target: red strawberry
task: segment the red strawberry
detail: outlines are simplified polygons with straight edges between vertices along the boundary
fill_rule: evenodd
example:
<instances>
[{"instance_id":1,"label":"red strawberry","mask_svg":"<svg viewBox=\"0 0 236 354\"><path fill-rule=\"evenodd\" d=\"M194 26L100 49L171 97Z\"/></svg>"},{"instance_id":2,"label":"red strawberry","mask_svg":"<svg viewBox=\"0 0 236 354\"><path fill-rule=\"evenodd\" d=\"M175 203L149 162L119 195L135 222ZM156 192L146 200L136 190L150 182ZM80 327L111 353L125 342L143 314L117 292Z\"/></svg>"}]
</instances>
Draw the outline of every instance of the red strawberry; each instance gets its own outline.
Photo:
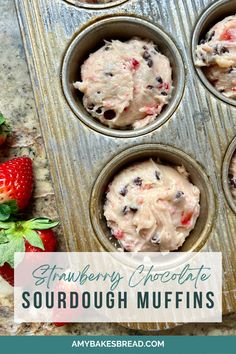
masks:
<instances>
[{"instance_id":1,"label":"red strawberry","mask_svg":"<svg viewBox=\"0 0 236 354\"><path fill-rule=\"evenodd\" d=\"M32 162L30 158L26 157L20 157L8 161L0 165L0 220L3 221L7 220L9 218L10 214L15 213L18 209L22 209L27 206L32 193L33 185L33 177Z\"/></svg>"},{"instance_id":2,"label":"red strawberry","mask_svg":"<svg viewBox=\"0 0 236 354\"><path fill-rule=\"evenodd\" d=\"M2 229L0 232L0 274L9 284L14 285L14 252L53 252L56 248L56 238L54 232L49 229L58 225L58 222L53 222L45 218L41 218L39 219L34 219L26 221L14 222L0 222L0 228Z\"/></svg>"},{"instance_id":3,"label":"red strawberry","mask_svg":"<svg viewBox=\"0 0 236 354\"><path fill-rule=\"evenodd\" d=\"M7 124L5 119L3 115L2 114L1 112L0 114L0 145L4 144L7 138L10 134L11 130L9 125Z\"/></svg>"}]
</instances>

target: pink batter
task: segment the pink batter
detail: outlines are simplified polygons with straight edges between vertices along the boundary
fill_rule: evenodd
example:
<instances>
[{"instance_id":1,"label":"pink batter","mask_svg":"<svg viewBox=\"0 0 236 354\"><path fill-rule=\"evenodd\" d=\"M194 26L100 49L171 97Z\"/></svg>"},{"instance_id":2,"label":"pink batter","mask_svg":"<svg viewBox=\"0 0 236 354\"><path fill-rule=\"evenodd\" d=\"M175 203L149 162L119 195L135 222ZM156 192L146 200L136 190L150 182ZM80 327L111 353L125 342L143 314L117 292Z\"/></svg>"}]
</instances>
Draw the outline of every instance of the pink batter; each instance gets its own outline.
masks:
<instances>
[{"instance_id":1,"label":"pink batter","mask_svg":"<svg viewBox=\"0 0 236 354\"><path fill-rule=\"evenodd\" d=\"M199 198L200 200L200 192L198 188L189 182L187 172L183 166L175 167L167 166L156 162L151 159L146 161L134 164L118 173L109 186L104 207L104 215L113 235L117 238L124 249L128 251L170 251L177 250L184 242L186 238L194 227L200 211Z\"/></svg>"},{"instance_id":2,"label":"pink batter","mask_svg":"<svg viewBox=\"0 0 236 354\"><path fill-rule=\"evenodd\" d=\"M170 64L169 59L160 53L156 45L152 42L135 38L126 42L122 42L118 40L114 40L110 42L106 42L104 46L90 56L84 63L81 68L81 72L82 82L78 82L74 83L74 87L84 93L83 100L84 107L91 115L102 123L112 128L124 129L131 128L136 129L147 125L156 119L165 105L167 105L171 97L172 87L172 70Z\"/></svg>"},{"instance_id":3,"label":"pink batter","mask_svg":"<svg viewBox=\"0 0 236 354\"><path fill-rule=\"evenodd\" d=\"M227 97L234 99L236 99L236 15L230 16L219 22L206 34L206 39L201 41L196 50L196 56L197 58L195 64L200 67L203 67L207 78L213 84L217 90Z\"/></svg>"}]
</instances>

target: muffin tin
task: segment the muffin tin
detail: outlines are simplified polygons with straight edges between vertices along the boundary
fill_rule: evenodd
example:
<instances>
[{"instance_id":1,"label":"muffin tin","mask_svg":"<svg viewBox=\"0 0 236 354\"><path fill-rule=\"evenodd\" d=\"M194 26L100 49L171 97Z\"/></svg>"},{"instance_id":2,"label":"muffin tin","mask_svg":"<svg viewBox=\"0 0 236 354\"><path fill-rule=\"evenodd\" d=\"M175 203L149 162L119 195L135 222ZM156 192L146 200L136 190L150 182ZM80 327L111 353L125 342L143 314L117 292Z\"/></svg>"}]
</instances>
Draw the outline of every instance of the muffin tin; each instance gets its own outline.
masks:
<instances>
[{"instance_id":1,"label":"muffin tin","mask_svg":"<svg viewBox=\"0 0 236 354\"><path fill-rule=\"evenodd\" d=\"M19 20L22 31L38 111L47 150L61 221L64 231L68 251L114 251L117 244L110 242L102 214L103 192L108 182L116 172L126 164L150 156L157 156L166 162L172 164L183 164L190 174L190 180L201 188L201 214L196 226L186 241L182 250L218 251L223 253L224 286L223 291L223 313L236 311L236 299L235 295L236 281L234 271L236 264L236 216L227 196L223 190L223 179L222 170L228 167L227 162L222 163L231 157L225 153L236 132L235 118L236 114L235 107L213 91L206 82L202 85L203 77L197 68L199 78L194 67L192 47L210 26L221 18L235 1L190 0L186 1L162 0L129 0L119 5L101 10L74 6L75 1L49 0L28 1L16 0ZM117 131L101 126L86 113L81 104L81 97L73 92L72 81L79 76L79 65L88 56L89 51L100 45L103 36L128 38L136 33L142 37L152 38L157 44L162 45L161 52L167 50L173 67L176 90L172 101L157 121L141 131ZM125 324L136 329L154 330L167 328L176 324L163 323ZM212 11L216 11L214 16L210 16ZM207 12L210 22L205 18ZM221 10L216 12L218 5Z\"/></svg>"}]
</instances>

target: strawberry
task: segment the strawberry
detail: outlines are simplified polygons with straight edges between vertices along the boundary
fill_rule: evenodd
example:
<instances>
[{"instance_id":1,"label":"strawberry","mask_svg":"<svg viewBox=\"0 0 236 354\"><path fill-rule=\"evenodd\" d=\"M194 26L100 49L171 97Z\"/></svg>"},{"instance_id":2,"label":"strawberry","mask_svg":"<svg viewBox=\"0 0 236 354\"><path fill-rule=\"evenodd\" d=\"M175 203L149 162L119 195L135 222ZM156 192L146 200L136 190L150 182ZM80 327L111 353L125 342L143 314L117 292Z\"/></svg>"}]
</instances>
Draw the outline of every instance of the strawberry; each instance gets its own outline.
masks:
<instances>
[{"instance_id":1,"label":"strawberry","mask_svg":"<svg viewBox=\"0 0 236 354\"><path fill-rule=\"evenodd\" d=\"M32 193L33 185L33 177L32 162L30 158L26 157L19 157L8 161L0 165L0 221L4 221L8 219L11 214L16 212L26 207L27 206Z\"/></svg>"},{"instance_id":2,"label":"strawberry","mask_svg":"<svg viewBox=\"0 0 236 354\"><path fill-rule=\"evenodd\" d=\"M0 111L0 145L4 144L7 138L10 134L11 130L9 125L6 123L6 119L5 118Z\"/></svg>"},{"instance_id":3,"label":"strawberry","mask_svg":"<svg viewBox=\"0 0 236 354\"><path fill-rule=\"evenodd\" d=\"M54 232L50 229L58 225L58 222L53 222L46 218L40 218L38 219L32 219L27 221L7 222L0 222L0 274L9 284L14 285L14 252L53 252L56 248L56 238Z\"/></svg>"}]
</instances>

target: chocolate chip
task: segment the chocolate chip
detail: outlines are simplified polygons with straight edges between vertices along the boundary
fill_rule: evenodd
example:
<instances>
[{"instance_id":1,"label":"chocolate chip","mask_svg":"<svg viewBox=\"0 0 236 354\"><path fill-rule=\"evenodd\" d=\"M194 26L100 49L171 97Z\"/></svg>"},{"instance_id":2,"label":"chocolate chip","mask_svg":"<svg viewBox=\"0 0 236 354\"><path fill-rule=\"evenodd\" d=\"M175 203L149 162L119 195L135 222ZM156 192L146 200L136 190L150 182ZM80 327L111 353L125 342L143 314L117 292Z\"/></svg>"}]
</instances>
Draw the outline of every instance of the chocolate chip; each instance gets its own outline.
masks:
<instances>
[{"instance_id":1,"label":"chocolate chip","mask_svg":"<svg viewBox=\"0 0 236 354\"><path fill-rule=\"evenodd\" d=\"M163 83L163 78L162 80L161 76L157 76L156 79L157 82L162 83Z\"/></svg>"},{"instance_id":2,"label":"chocolate chip","mask_svg":"<svg viewBox=\"0 0 236 354\"><path fill-rule=\"evenodd\" d=\"M132 207L130 207L130 210L134 213L136 213L138 210L138 208Z\"/></svg>"},{"instance_id":3,"label":"chocolate chip","mask_svg":"<svg viewBox=\"0 0 236 354\"><path fill-rule=\"evenodd\" d=\"M155 176L157 180L160 180L160 173L157 171L155 171Z\"/></svg>"},{"instance_id":4,"label":"chocolate chip","mask_svg":"<svg viewBox=\"0 0 236 354\"><path fill-rule=\"evenodd\" d=\"M94 108L94 104L89 104L87 107L88 110L93 110Z\"/></svg>"},{"instance_id":5,"label":"chocolate chip","mask_svg":"<svg viewBox=\"0 0 236 354\"><path fill-rule=\"evenodd\" d=\"M205 44L206 42L206 40L205 39L201 39L200 44L201 46L201 44Z\"/></svg>"},{"instance_id":6,"label":"chocolate chip","mask_svg":"<svg viewBox=\"0 0 236 354\"><path fill-rule=\"evenodd\" d=\"M150 58L151 58L151 57L148 51L146 51L143 53L143 57L146 61L147 60Z\"/></svg>"},{"instance_id":7,"label":"chocolate chip","mask_svg":"<svg viewBox=\"0 0 236 354\"><path fill-rule=\"evenodd\" d=\"M98 107L100 108L97 108L96 112L97 114L101 114L102 112L102 107Z\"/></svg>"},{"instance_id":8,"label":"chocolate chip","mask_svg":"<svg viewBox=\"0 0 236 354\"><path fill-rule=\"evenodd\" d=\"M97 94L101 94L101 91L97 91Z\"/></svg>"},{"instance_id":9,"label":"chocolate chip","mask_svg":"<svg viewBox=\"0 0 236 354\"><path fill-rule=\"evenodd\" d=\"M114 76L111 72L107 72L106 71L105 76L113 77Z\"/></svg>"},{"instance_id":10,"label":"chocolate chip","mask_svg":"<svg viewBox=\"0 0 236 354\"><path fill-rule=\"evenodd\" d=\"M184 196L184 192L182 191L178 191L175 196L175 199L179 199L183 197Z\"/></svg>"},{"instance_id":11,"label":"chocolate chip","mask_svg":"<svg viewBox=\"0 0 236 354\"><path fill-rule=\"evenodd\" d=\"M115 118L116 116L116 112L113 110L108 110L104 112L104 118L107 120L111 120Z\"/></svg>"},{"instance_id":12,"label":"chocolate chip","mask_svg":"<svg viewBox=\"0 0 236 354\"><path fill-rule=\"evenodd\" d=\"M229 73L231 73L234 69L235 68L231 67L228 72Z\"/></svg>"},{"instance_id":13,"label":"chocolate chip","mask_svg":"<svg viewBox=\"0 0 236 354\"><path fill-rule=\"evenodd\" d=\"M207 34L207 38L206 36L207 41L209 41L214 37L215 33L215 31L212 32Z\"/></svg>"},{"instance_id":14,"label":"chocolate chip","mask_svg":"<svg viewBox=\"0 0 236 354\"><path fill-rule=\"evenodd\" d=\"M154 48L156 52L159 52L159 49L157 45L155 45Z\"/></svg>"},{"instance_id":15,"label":"chocolate chip","mask_svg":"<svg viewBox=\"0 0 236 354\"><path fill-rule=\"evenodd\" d=\"M131 212L135 213L139 210L137 208L133 207L125 206L122 211L122 212L125 216L128 212L132 211Z\"/></svg>"},{"instance_id":16,"label":"chocolate chip","mask_svg":"<svg viewBox=\"0 0 236 354\"><path fill-rule=\"evenodd\" d=\"M224 45L220 50L220 54L229 53L228 47L227 49Z\"/></svg>"},{"instance_id":17,"label":"chocolate chip","mask_svg":"<svg viewBox=\"0 0 236 354\"><path fill-rule=\"evenodd\" d=\"M163 92L162 90L161 95L165 96L169 95L164 91Z\"/></svg>"},{"instance_id":18,"label":"chocolate chip","mask_svg":"<svg viewBox=\"0 0 236 354\"><path fill-rule=\"evenodd\" d=\"M156 244L160 244L160 237L158 234L154 236L151 238L151 243Z\"/></svg>"},{"instance_id":19,"label":"chocolate chip","mask_svg":"<svg viewBox=\"0 0 236 354\"><path fill-rule=\"evenodd\" d=\"M126 196L126 195L128 192L127 186L126 186L122 188L119 193L121 194L119 195L125 196Z\"/></svg>"},{"instance_id":20,"label":"chocolate chip","mask_svg":"<svg viewBox=\"0 0 236 354\"><path fill-rule=\"evenodd\" d=\"M108 44L107 46L105 46L104 50L105 48L105 52L106 51L110 50L111 48L110 44L109 46Z\"/></svg>"},{"instance_id":21,"label":"chocolate chip","mask_svg":"<svg viewBox=\"0 0 236 354\"><path fill-rule=\"evenodd\" d=\"M144 50L147 50L148 48L145 44L143 47Z\"/></svg>"},{"instance_id":22,"label":"chocolate chip","mask_svg":"<svg viewBox=\"0 0 236 354\"><path fill-rule=\"evenodd\" d=\"M140 186L142 185L142 179L140 177L136 177L138 178L135 178L133 182L134 182L135 185Z\"/></svg>"},{"instance_id":23,"label":"chocolate chip","mask_svg":"<svg viewBox=\"0 0 236 354\"><path fill-rule=\"evenodd\" d=\"M148 84L147 89L151 89L150 90L154 88L154 86L150 85L149 86Z\"/></svg>"},{"instance_id":24,"label":"chocolate chip","mask_svg":"<svg viewBox=\"0 0 236 354\"><path fill-rule=\"evenodd\" d=\"M232 188L236 188L236 177L231 174L229 174L229 179L230 185Z\"/></svg>"},{"instance_id":25,"label":"chocolate chip","mask_svg":"<svg viewBox=\"0 0 236 354\"><path fill-rule=\"evenodd\" d=\"M147 65L151 68L153 65L153 60L152 59L148 59L147 61Z\"/></svg>"},{"instance_id":26,"label":"chocolate chip","mask_svg":"<svg viewBox=\"0 0 236 354\"><path fill-rule=\"evenodd\" d=\"M125 216L129 211L131 209L127 206L125 206L122 211Z\"/></svg>"}]
</instances>

